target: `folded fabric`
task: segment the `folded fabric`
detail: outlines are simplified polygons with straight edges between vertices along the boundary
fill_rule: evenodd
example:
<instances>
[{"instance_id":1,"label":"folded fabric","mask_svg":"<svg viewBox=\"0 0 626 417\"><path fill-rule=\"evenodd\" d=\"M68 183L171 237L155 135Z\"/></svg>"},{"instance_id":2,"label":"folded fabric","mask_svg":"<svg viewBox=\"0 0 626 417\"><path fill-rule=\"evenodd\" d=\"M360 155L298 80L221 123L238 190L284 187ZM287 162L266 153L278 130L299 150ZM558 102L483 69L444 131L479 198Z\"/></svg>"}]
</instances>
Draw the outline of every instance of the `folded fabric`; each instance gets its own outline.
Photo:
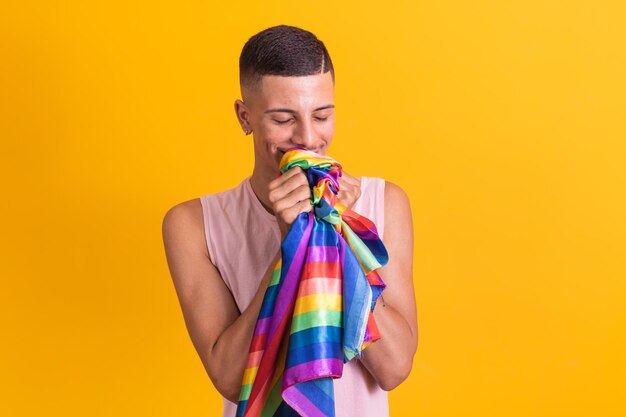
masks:
<instances>
[{"instance_id":1,"label":"folded fabric","mask_svg":"<svg viewBox=\"0 0 626 417\"><path fill-rule=\"evenodd\" d=\"M376 271L388 262L388 254L373 222L343 205L336 196L340 188L338 179L342 174L342 166L332 158L299 148L292 148L284 154L279 165L281 175L294 166L300 166L305 172L312 190L313 211L299 214L281 244L281 257L277 263L264 297L250 346L237 409L236 417L304 416L308 417L335 416L333 379L342 377L343 364L361 355L363 349L380 338L373 314L375 304L385 285Z\"/></svg>"}]
</instances>

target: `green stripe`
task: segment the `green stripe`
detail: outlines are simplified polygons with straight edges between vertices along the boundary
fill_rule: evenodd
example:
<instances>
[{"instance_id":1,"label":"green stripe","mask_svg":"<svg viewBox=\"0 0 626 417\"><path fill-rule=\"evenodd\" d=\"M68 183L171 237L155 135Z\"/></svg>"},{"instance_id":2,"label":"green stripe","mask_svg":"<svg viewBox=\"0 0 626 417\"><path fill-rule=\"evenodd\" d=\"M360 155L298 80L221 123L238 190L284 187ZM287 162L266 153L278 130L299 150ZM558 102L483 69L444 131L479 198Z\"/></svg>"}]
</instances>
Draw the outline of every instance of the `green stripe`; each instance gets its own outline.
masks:
<instances>
[{"instance_id":1,"label":"green stripe","mask_svg":"<svg viewBox=\"0 0 626 417\"><path fill-rule=\"evenodd\" d=\"M284 173L291 168L295 166L298 166L305 170L312 166L314 166L320 169L324 169L329 170L332 166L332 162L324 162L317 164L313 164L312 160L304 159L294 160L280 167L280 172Z\"/></svg>"},{"instance_id":2,"label":"green stripe","mask_svg":"<svg viewBox=\"0 0 626 417\"><path fill-rule=\"evenodd\" d=\"M272 276L269 285L270 286L277 285L279 282L281 274L281 268L277 268L273 271Z\"/></svg>"},{"instance_id":3,"label":"green stripe","mask_svg":"<svg viewBox=\"0 0 626 417\"><path fill-rule=\"evenodd\" d=\"M246 385L242 385L240 393L239 401L241 401L249 399L252 387L253 384L244 384Z\"/></svg>"},{"instance_id":4,"label":"green stripe","mask_svg":"<svg viewBox=\"0 0 626 417\"><path fill-rule=\"evenodd\" d=\"M329 326L342 327L342 312L333 310L317 310L301 314L294 317L293 318L291 329L292 334L299 331L314 327Z\"/></svg>"},{"instance_id":5,"label":"green stripe","mask_svg":"<svg viewBox=\"0 0 626 417\"><path fill-rule=\"evenodd\" d=\"M342 220L340 216L336 210L333 210L326 216L322 219L331 224L339 224Z\"/></svg>"}]
</instances>

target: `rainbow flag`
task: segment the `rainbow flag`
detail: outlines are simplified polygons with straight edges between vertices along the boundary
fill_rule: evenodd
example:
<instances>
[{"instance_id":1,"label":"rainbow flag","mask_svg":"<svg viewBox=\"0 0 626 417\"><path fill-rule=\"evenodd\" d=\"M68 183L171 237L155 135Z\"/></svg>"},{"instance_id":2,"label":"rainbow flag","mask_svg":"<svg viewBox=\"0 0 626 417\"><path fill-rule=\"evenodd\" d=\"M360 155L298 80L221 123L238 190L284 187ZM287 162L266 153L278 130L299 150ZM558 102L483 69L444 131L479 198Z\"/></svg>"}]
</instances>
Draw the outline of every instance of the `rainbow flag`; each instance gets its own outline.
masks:
<instances>
[{"instance_id":1,"label":"rainbow flag","mask_svg":"<svg viewBox=\"0 0 626 417\"><path fill-rule=\"evenodd\" d=\"M342 377L343 364L359 356L364 348L380 338L372 310L385 285L376 271L388 262L388 253L372 221L345 207L337 198L342 166L332 158L298 148L291 148L280 160L280 174L297 165L305 171L312 189L314 210L299 215L281 244L281 257L277 263L264 297L250 346L237 409L236 417L263 417L304 416L308 417L335 416L333 379Z\"/></svg>"}]
</instances>

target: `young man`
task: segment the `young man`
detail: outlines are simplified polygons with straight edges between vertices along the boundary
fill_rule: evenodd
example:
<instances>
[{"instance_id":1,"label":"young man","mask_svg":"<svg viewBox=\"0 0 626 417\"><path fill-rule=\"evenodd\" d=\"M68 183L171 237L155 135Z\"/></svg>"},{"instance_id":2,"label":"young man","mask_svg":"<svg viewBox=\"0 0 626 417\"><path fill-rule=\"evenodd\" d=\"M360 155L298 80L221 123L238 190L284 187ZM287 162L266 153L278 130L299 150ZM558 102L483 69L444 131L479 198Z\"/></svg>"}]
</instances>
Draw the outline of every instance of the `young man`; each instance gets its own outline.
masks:
<instances>
[{"instance_id":1,"label":"young man","mask_svg":"<svg viewBox=\"0 0 626 417\"><path fill-rule=\"evenodd\" d=\"M253 173L233 189L176 204L167 212L163 221L163 236L167 259L190 337L212 382L224 398L224 416L234 416L252 334L271 272L280 256L280 244L299 213L311 211L311 192L304 171L296 166L277 178L279 161L287 149L298 146L324 155L332 141L335 124L334 99L334 71L330 57L323 43L310 32L295 27L282 25L266 29L250 38L243 48L240 59L240 77L242 100L235 100L235 113L246 135L252 133L255 158ZM383 417L388 415L387 393L408 377L417 345L417 321L412 276L413 229L409 199L399 186L377 177L352 177L344 171L340 181L339 201L375 223L389 254L389 263L378 271L387 287L377 302L373 313L382 338L364 349L362 356L345 364L342 377L334 381L336 417L361 416Z\"/></svg>"}]
</instances>

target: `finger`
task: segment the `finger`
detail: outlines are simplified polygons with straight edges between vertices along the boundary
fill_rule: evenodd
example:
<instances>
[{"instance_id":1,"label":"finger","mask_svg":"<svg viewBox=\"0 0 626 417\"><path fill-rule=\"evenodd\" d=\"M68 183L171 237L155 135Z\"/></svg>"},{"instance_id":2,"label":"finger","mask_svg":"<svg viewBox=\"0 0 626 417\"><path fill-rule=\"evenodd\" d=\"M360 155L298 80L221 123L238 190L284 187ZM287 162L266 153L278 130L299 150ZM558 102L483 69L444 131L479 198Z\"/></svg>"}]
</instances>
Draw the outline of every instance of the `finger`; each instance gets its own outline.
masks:
<instances>
[{"instance_id":1,"label":"finger","mask_svg":"<svg viewBox=\"0 0 626 417\"><path fill-rule=\"evenodd\" d=\"M299 173L305 173L300 166L294 166L288 170L280 176L273 180L269 184L269 189L271 190L279 187L283 185L287 181L291 178Z\"/></svg>"},{"instance_id":2,"label":"finger","mask_svg":"<svg viewBox=\"0 0 626 417\"><path fill-rule=\"evenodd\" d=\"M306 202L312 198L312 194L310 188L308 184L302 184L288 193L282 198L275 202L275 207L277 212L286 211L297 205L303 201Z\"/></svg>"},{"instance_id":3,"label":"finger","mask_svg":"<svg viewBox=\"0 0 626 417\"><path fill-rule=\"evenodd\" d=\"M289 224L292 224L296 219L300 213L312 211L313 207L309 199L301 201L296 204L285 211L284 216L287 220L285 221Z\"/></svg>"},{"instance_id":4,"label":"finger","mask_svg":"<svg viewBox=\"0 0 626 417\"><path fill-rule=\"evenodd\" d=\"M300 172L296 171L294 172L288 177L278 184L274 184L270 187L268 196L271 202L276 202L283 199L291 192L296 189L300 187L304 187L309 188L308 180L303 172L301 168L297 167Z\"/></svg>"}]
</instances>

